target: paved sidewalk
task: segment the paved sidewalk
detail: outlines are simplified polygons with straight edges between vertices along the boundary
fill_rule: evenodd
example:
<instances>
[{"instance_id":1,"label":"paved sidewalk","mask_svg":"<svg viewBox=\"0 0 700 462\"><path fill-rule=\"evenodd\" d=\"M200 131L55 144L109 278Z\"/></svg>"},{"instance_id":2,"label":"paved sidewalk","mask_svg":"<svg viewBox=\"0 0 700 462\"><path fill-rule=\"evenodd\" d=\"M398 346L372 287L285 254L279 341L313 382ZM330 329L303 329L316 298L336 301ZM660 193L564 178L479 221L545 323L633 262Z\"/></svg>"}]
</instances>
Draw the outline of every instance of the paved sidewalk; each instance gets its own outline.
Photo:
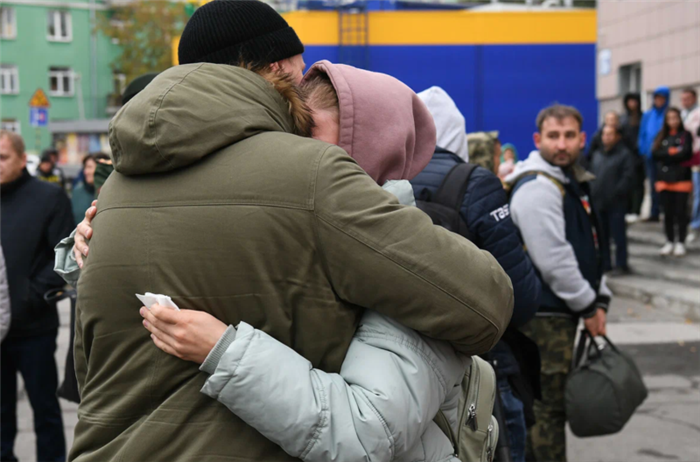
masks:
<instances>
[{"instance_id":1,"label":"paved sidewalk","mask_svg":"<svg viewBox=\"0 0 700 462\"><path fill-rule=\"evenodd\" d=\"M632 356L642 373L650 395L624 429L618 434L606 437L579 439L569 433L568 454L569 462L626 462L661 461L700 462L700 325L688 322L685 318L631 300L616 299L611 308L608 338Z\"/></svg>"}]
</instances>

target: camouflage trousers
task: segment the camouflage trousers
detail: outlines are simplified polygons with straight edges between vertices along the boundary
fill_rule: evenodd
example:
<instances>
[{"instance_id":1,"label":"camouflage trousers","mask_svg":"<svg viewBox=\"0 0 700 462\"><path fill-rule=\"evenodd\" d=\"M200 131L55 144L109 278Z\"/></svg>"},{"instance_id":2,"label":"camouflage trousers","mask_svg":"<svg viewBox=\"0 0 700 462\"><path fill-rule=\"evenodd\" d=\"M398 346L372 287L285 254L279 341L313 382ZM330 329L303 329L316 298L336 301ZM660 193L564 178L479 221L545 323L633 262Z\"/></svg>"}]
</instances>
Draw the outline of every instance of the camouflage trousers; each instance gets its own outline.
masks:
<instances>
[{"instance_id":1,"label":"camouflage trousers","mask_svg":"<svg viewBox=\"0 0 700 462\"><path fill-rule=\"evenodd\" d=\"M527 453L527 460L541 462L566 462L566 440L565 425L566 421L565 398L565 387L567 378L571 369L577 324L573 319L561 317L537 317L521 328L522 332L536 342L539 348L541 357L541 381L542 401L535 401L534 409L536 424L528 430Z\"/></svg>"}]
</instances>

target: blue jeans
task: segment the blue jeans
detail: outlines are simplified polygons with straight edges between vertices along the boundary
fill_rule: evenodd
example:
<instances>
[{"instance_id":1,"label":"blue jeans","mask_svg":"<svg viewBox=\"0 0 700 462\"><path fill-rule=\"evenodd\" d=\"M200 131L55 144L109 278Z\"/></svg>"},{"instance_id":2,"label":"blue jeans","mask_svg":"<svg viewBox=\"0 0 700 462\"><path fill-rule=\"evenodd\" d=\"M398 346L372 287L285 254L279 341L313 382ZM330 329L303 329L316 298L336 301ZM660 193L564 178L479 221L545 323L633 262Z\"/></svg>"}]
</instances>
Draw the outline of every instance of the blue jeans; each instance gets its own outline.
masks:
<instances>
[{"instance_id":1,"label":"blue jeans","mask_svg":"<svg viewBox=\"0 0 700 462\"><path fill-rule=\"evenodd\" d=\"M21 372L33 413L36 438L37 461L66 461L66 449L61 410L57 396L58 378L55 356L57 331L49 334L20 338L6 338L1 344L1 416L2 426L0 431L1 441L1 461L18 461L13 452L17 428L16 406L17 402L17 373Z\"/></svg>"},{"instance_id":2,"label":"blue jeans","mask_svg":"<svg viewBox=\"0 0 700 462\"><path fill-rule=\"evenodd\" d=\"M692 216L690 226L693 230L697 231L700 230L700 171L695 171L692 173L693 183L693 201Z\"/></svg>"},{"instance_id":3,"label":"blue jeans","mask_svg":"<svg viewBox=\"0 0 700 462\"><path fill-rule=\"evenodd\" d=\"M656 162L650 157L645 157L645 165L647 177L650 183L651 210L650 218L659 218L660 213L659 200L659 195L655 188L655 184L657 179Z\"/></svg>"},{"instance_id":4,"label":"blue jeans","mask_svg":"<svg viewBox=\"0 0 700 462\"><path fill-rule=\"evenodd\" d=\"M613 239L616 247L615 264L616 268L628 268L627 241L625 214L624 210L611 210L600 212L601 225L607 234L607 241L603 245L607 244L609 249L609 238ZM610 252L605 252L604 270L608 271L612 269L612 265L610 259Z\"/></svg>"},{"instance_id":5,"label":"blue jeans","mask_svg":"<svg viewBox=\"0 0 700 462\"><path fill-rule=\"evenodd\" d=\"M510 452L513 462L525 462L525 454L527 435L527 431L523 403L514 395L507 378L497 378L499 393L503 407L503 411L506 423L509 439Z\"/></svg>"}]
</instances>

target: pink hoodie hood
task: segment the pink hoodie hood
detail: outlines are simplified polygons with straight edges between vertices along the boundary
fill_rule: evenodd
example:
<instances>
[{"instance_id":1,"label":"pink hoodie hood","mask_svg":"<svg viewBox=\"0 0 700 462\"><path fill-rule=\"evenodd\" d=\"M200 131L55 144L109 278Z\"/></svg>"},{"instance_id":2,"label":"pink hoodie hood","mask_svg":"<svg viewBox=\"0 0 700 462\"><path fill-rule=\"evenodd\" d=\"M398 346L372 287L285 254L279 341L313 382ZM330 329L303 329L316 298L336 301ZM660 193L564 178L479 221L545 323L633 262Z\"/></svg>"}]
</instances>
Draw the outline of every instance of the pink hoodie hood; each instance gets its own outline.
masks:
<instances>
[{"instance_id":1,"label":"pink hoodie hood","mask_svg":"<svg viewBox=\"0 0 700 462\"><path fill-rule=\"evenodd\" d=\"M316 63L309 69L305 78L320 72L328 75L336 91L339 101L339 144L380 186L388 180L412 179L425 168L434 153L436 142L436 129L432 116L423 102L409 87L393 77L340 64L333 64L325 60Z\"/></svg>"}]
</instances>

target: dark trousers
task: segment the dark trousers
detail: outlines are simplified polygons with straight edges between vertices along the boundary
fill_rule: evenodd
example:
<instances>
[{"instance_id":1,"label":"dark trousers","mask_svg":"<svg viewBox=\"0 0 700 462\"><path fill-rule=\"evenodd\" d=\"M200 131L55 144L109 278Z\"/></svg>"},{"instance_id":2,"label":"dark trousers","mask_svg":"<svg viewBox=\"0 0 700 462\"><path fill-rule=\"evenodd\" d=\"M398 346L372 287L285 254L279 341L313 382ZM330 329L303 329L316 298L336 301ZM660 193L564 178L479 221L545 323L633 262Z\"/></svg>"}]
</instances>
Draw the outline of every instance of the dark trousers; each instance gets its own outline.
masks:
<instances>
[{"instance_id":1,"label":"dark trousers","mask_svg":"<svg viewBox=\"0 0 700 462\"><path fill-rule=\"evenodd\" d=\"M17 372L21 373L33 412L38 461L66 461L66 451L62 415L56 392L58 385L58 377L55 356L57 331L50 334L21 338L6 338L1 344L1 413L0 418L2 422L0 433L2 461L18 461L13 452L17 428Z\"/></svg>"},{"instance_id":2,"label":"dark trousers","mask_svg":"<svg viewBox=\"0 0 700 462\"><path fill-rule=\"evenodd\" d=\"M650 218L658 218L660 214L659 197L659 193L656 191L655 186L657 175L656 166L656 162L652 158L648 157L645 160L646 174L649 181L651 192L650 190L651 202L651 211Z\"/></svg>"},{"instance_id":3,"label":"dark trousers","mask_svg":"<svg viewBox=\"0 0 700 462\"><path fill-rule=\"evenodd\" d=\"M635 156L635 178L634 185L630 193L628 208L629 208L629 213L640 215L645 193L645 180L646 176L645 169L645 160L640 156Z\"/></svg>"},{"instance_id":4,"label":"dark trousers","mask_svg":"<svg viewBox=\"0 0 700 462\"><path fill-rule=\"evenodd\" d=\"M628 263L627 242L625 214L624 210L618 210L604 211L599 213L601 224L608 238L604 244L609 246L609 238L612 238L615 243L616 248L615 257L615 267L620 268L628 268ZM604 252L605 257L604 268L607 272L612 269L611 252Z\"/></svg>"},{"instance_id":5,"label":"dark trousers","mask_svg":"<svg viewBox=\"0 0 700 462\"><path fill-rule=\"evenodd\" d=\"M516 397L510 385L507 377L498 377L497 382L507 429L509 447L511 458L513 462L525 462L525 455L527 436L527 429L523 402Z\"/></svg>"},{"instance_id":6,"label":"dark trousers","mask_svg":"<svg viewBox=\"0 0 700 462\"><path fill-rule=\"evenodd\" d=\"M676 234L675 228L678 227L678 238L677 242L684 243L686 238L687 230L689 222L688 209L689 193L674 192L668 191L663 191L660 193L662 205L664 210L664 221L666 237L669 242L674 242Z\"/></svg>"}]
</instances>

